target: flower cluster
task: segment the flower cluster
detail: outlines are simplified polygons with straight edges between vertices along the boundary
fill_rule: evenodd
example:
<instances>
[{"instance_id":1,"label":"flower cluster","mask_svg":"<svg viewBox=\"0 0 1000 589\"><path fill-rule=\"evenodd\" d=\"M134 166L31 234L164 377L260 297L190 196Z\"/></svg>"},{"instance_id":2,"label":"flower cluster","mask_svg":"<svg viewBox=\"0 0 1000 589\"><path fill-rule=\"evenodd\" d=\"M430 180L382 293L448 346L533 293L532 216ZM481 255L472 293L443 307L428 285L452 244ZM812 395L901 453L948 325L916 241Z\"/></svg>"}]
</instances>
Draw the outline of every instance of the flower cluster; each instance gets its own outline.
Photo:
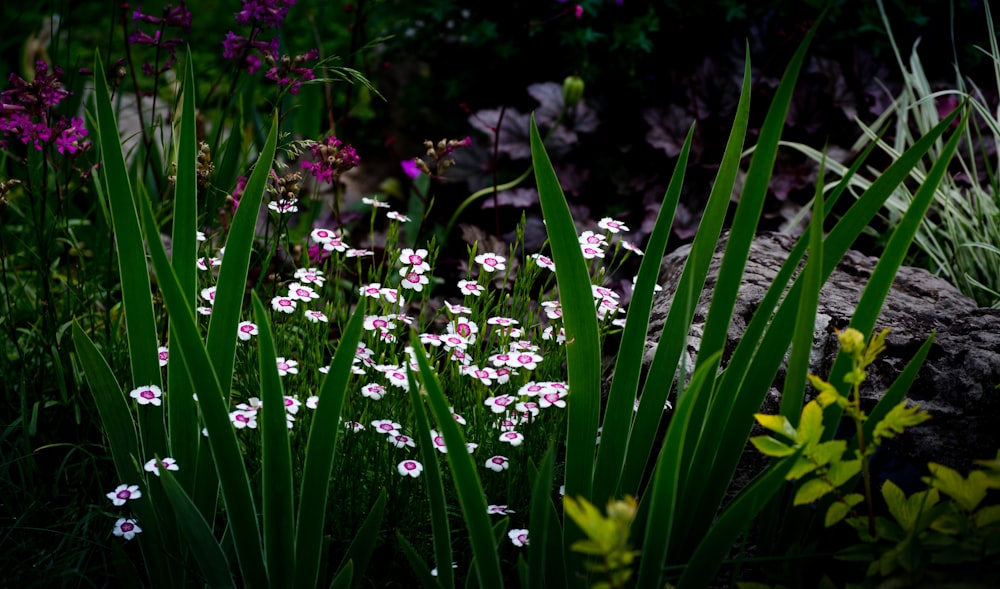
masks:
<instances>
[{"instance_id":1,"label":"flower cluster","mask_svg":"<svg viewBox=\"0 0 1000 589\"><path fill-rule=\"evenodd\" d=\"M132 16L133 22L136 26L135 30L129 35L128 42L134 45L146 45L156 48L158 53L163 51L168 57L159 68L148 62L143 63L141 67L144 74L152 76L168 70L176 63L176 52L179 45L184 41L180 38L164 38L164 33L167 28L178 28L183 30L186 34L190 34L191 28L192 15L183 1L177 7L169 4L163 8L162 17L141 13L141 7L137 7ZM158 28L151 35L140 28L140 23L151 25Z\"/></svg>"},{"instance_id":2,"label":"flower cluster","mask_svg":"<svg viewBox=\"0 0 1000 589\"><path fill-rule=\"evenodd\" d=\"M305 62L317 59L320 53L315 48L294 57L279 52L279 39L276 35L268 41L260 41L256 36L265 28L280 28L294 0L243 0L243 8L235 14L237 24L251 27L250 37L238 35L232 31L228 31L223 43L223 58L242 62L250 74L255 74L262 66L266 64L265 78L296 95L301 87L302 83L315 78L313 70L304 66Z\"/></svg>"},{"instance_id":3,"label":"flower cluster","mask_svg":"<svg viewBox=\"0 0 1000 589\"><path fill-rule=\"evenodd\" d=\"M60 81L64 71L57 67L50 68L45 62L39 61L35 65L35 78L31 83L12 73L8 80L11 88L0 93L0 131L4 135L0 142L0 149L9 149L8 137L13 137L25 145L31 145L40 152L47 144L54 144L60 154L75 155L90 148L92 143L84 138L89 134L81 118L56 117L51 111L71 93L64 89Z\"/></svg>"},{"instance_id":4,"label":"flower cluster","mask_svg":"<svg viewBox=\"0 0 1000 589\"><path fill-rule=\"evenodd\" d=\"M341 175L359 165L360 159L354 148L350 145L346 145L336 137L329 137L323 142L313 142L309 146L313 161L303 161L300 166L312 175L317 181L329 184L335 183Z\"/></svg>"}]
</instances>

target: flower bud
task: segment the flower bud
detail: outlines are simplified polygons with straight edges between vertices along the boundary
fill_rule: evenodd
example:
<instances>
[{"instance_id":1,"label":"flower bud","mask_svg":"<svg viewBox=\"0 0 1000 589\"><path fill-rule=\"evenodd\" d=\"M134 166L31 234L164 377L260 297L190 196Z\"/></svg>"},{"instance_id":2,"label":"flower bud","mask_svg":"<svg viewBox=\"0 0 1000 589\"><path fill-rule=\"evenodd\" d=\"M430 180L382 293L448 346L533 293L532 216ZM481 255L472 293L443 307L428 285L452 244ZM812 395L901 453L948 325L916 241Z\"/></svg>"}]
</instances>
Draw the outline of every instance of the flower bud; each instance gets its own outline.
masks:
<instances>
[{"instance_id":1,"label":"flower bud","mask_svg":"<svg viewBox=\"0 0 1000 589\"><path fill-rule=\"evenodd\" d=\"M580 77L573 75L565 78L563 85L563 98L565 107L570 108L579 103L583 96L585 85L584 81Z\"/></svg>"},{"instance_id":2,"label":"flower bud","mask_svg":"<svg viewBox=\"0 0 1000 589\"><path fill-rule=\"evenodd\" d=\"M863 350L865 343L864 335L859 331L853 328L849 328L843 331L838 331L838 338L842 352L853 355Z\"/></svg>"}]
</instances>

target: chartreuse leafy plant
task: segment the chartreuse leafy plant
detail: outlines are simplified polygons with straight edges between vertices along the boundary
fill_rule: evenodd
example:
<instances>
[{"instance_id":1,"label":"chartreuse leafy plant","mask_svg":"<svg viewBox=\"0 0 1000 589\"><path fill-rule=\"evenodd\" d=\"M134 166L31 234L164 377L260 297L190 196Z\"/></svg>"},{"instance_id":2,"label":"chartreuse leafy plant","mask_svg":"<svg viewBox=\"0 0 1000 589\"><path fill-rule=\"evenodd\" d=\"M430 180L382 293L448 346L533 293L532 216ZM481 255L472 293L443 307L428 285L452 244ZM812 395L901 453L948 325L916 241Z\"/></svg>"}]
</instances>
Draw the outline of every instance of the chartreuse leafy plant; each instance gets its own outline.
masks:
<instances>
[{"instance_id":1,"label":"chartreuse leafy plant","mask_svg":"<svg viewBox=\"0 0 1000 589\"><path fill-rule=\"evenodd\" d=\"M873 583L900 583L910 586L930 586L961 581L977 583L1000 581L1000 576L988 566L1000 553L1000 506L983 504L989 490L1000 488L1000 461L976 461L986 469L973 471L966 478L947 466L929 463L930 476L923 479L929 488L906 495L893 480L884 481L880 493L890 517L876 514L868 462L881 443L931 418L928 413L902 401L869 416L860 408L859 393L867 368L885 348L886 329L872 336L866 344L863 334L850 328L838 334L841 350L853 363L844 380L851 387L851 396L844 396L833 385L812 374L808 377L818 392L815 399L806 404L796 427L783 415L756 415L757 422L780 437L756 436L750 440L763 454L778 458L800 452L799 459L786 478L797 482L793 505L827 505L824 516L825 528L846 520L858 533L861 543L838 553L839 558L869 562L866 578ZM827 407L839 407L854 424L857 436L850 441L825 439L823 413ZM925 344L886 395L895 397L901 380L908 386L930 347ZM860 474L862 490L854 492Z\"/></svg>"},{"instance_id":2,"label":"chartreuse leafy plant","mask_svg":"<svg viewBox=\"0 0 1000 589\"><path fill-rule=\"evenodd\" d=\"M566 514L583 530L587 537L576 542L571 548L577 552L597 557L598 561L588 561L584 564L588 570L598 574L604 579L593 584L592 589L615 589L624 587L632 576L632 564L639 555L638 551L632 549L629 539L631 525L637 513L637 501L633 498L627 495L624 500L611 500L607 506L607 516L603 515L595 506L585 499L575 500L571 497L564 497L564 509Z\"/></svg>"},{"instance_id":3,"label":"chartreuse leafy plant","mask_svg":"<svg viewBox=\"0 0 1000 589\"><path fill-rule=\"evenodd\" d=\"M176 153L177 178L173 217L173 248L168 258L148 195L135 188L126 168L116 122L100 58L95 59L97 137L103 160L100 181L109 200L118 252L131 366L128 376L117 376L80 324L73 325L73 338L95 398L120 480L137 484L143 494L132 503L137 519L120 520L115 533L138 537L150 585L164 587L207 584L211 586L316 587L323 564L324 526L331 470L339 432L338 421L362 325L363 313L356 312L343 330L331 368L317 394L324 402L316 407L306 445L304 468L295 487L283 395L269 320L255 292L250 296L259 330L260 393L262 400L261 472L252 482L228 412L237 336L257 218L276 149L277 123L275 119L244 191L226 242L226 261L218 276L214 312L204 339L195 318L196 158L194 75L190 56L183 81L181 115ZM339 582L351 583L351 574L362 574L381 520L385 500L380 498L361 527L336 577ZM169 315L170 354L178 360L168 363L166 392L162 391L153 298L158 292ZM131 394L137 401L135 415L121 384L137 387ZM147 247L158 288L152 289L146 255ZM224 512L217 509L220 490Z\"/></svg>"},{"instance_id":4,"label":"chartreuse leafy plant","mask_svg":"<svg viewBox=\"0 0 1000 589\"><path fill-rule=\"evenodd\" d=\"M817 199L809 232L798 242L748 325L741 342L723 367L722 354L749 251L762 209L790 99L814 29L793 57L777 90L762 127L728 236L720 239L737 176L749 117L750 71L747 60L742 92L726 150L644 383L641 371L656 278L683 182L692 134L683 146L643 258L615 362L610 391L602 391L601 348L589 274L570 211L534 121L530 129L535 176L555 265L566 336L566 361L569 383L567 432L533 471L530 523L526 536L512 529L514 545L528 544L527 555L519 558L518 577L522 586L583 586L606 581L574 547L580 548L594 517L584 517L582 526L566 520L553 499L560 471L570 505L601 505L629 495L641 498L629 532L639 557L634 576L636 587L703 587L711 581L735 542L802 459L803 448L794 448L749 484L723 510L722 505L758 411L796 333L812 333L820 286L896 187L904 180L957 118L955 111L903 154L836 220L830 213L861 161L834 188L827 200ZM485 503L480 482L467 467L461 432L455 427L436 375L418 349L420 376L431 412L448 445L453 484L461 497L462 514L476 554L472 574L491 587L502 583L496 564L497 534L486 525L481 508ZM879 267L859 306L858 323L872 321L903 258L897 255L911 237L909 222ZM714 252L723 256L694 368L680 363ZM806 382L807 361L791 364L789 382ZM921 190L933 192L941 175L931 172ZM798 416L803 395L800 389L795 402L782 409ZM437 551L437 570L449 566L447 553ZM676 391L673 414L664 420L670 392ZM806 271L794 276L808 247L810 253ZM795 341L794 354L808 354L809 345ZM947 148L933 170L946 166L950 153ZM911 217L920 218L926 209L915 202ZM559 469L552 468L553 456L563 458ZM618 576L627 559L615 563ZM414 398L418 415L425 403ZM807 427L817 428L812 414ZM435 536L451 530L435 528ZM594 446L601 425L600 443ZM955 136L947 144L953 151Z\"/></svg>"}]
</instances>

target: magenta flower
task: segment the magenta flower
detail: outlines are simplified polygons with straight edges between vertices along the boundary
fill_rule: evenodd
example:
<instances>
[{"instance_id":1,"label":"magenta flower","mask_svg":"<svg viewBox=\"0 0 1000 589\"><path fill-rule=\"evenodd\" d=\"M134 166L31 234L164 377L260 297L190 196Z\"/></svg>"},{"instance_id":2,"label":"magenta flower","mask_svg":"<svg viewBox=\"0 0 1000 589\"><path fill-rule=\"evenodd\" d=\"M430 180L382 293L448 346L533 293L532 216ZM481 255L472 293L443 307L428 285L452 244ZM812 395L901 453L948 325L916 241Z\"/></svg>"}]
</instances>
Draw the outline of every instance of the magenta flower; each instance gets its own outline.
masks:
<instances>
[{"instance_id":1,"label":"magenta flower","mask_svg":"<svg viewBox=\"0 0 1000 589\"><path fill-rule=\"evenodd\" d=\"M324 143L320 142L313 143L310 147L313 162L303 161L300 166L314 176L318 181L333 184L342 174L359 165L360 159L355 149L350 145L346 145L336 137L328 137Z\"/></svg>"},{"instance_id":2,"label":"magenta flower","mask_svg":"<svg viewBox=\"0 0 1000 589\"><path fill-rule=\"evenodd\" d=\"M421 174L421 170L417 164L415 159L410 159L408 160L404 160L400 162L402 168L404 173L411 179L415 179Z\"/></svg>"}]
</instances>

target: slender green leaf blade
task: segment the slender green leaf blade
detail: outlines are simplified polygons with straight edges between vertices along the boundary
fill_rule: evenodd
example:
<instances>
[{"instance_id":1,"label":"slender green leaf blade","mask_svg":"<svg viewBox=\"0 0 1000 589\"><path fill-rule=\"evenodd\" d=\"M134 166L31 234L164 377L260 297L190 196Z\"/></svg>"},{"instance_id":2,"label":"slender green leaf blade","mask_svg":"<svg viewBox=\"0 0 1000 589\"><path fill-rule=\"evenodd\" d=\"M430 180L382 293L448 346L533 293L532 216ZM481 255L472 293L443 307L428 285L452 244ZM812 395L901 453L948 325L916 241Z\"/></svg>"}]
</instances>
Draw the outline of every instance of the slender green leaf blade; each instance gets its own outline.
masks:
<instances>
[{"instance_id":1,"label":"slender green leaf blade","mask_svg":"<svg viewBox=\"0 0 1000 589\"><path fill-rule=\"evenodd\" d=\"M669 238L672 221L680 195L694 131L693 123L682 147L653 229L648 241L628 310L626 324L616 362L603 423L602 443L599 447L594 475L594 505L604 505L612 495L621 476L638 387L654 292L662 258Z\"/></svg>"},{"instance_id":2,"label":"slender green leaf blade","mask_svg":"<svg viewBox=\"0 0 1000 589\"><path fill-rule=\"evenodd\" d=\"M291 454L283 390L277 366L275 346L267 313L255 291L250 292L258 329L259 367L262 406L261 411L262 496L264 543L269 579L269 583L274 586L290 586L295 574L296 565L293 522L294 508Z\"/></svg>"},{"instance_id":3,"label":"slender green leaf blade","mask_svg":"<svg viewBox=\"0 0 1000 589\"><path fill-rule=\"evenodd\" d=\"M306 453L299 498L299 510L297 516L295 546L298 563L295 582L296 587L315 587L318 582L321 561L323 530L325 522L330 480L337 442L342 428L339 423L352 365L363 327L364 307L360 304L354 311L343 332L328 373L321 387L317 407L314 412L306 446Z\"/></svg>"},{"instance_id":4,"label":"slender green leaf blade","mask_svg":"<svg viewBox=\"0 0 1000 589\"><path fill-rule=\"evenodd\" d=\"M384 515L387 495L384 487L368 513L345 554L339 567L341 571L350 568L357 571L349 585L356 588L360 586L364 578L364 573L367 568L376 544ZM338 573L338 577L343 573Z\"/></svg>"},{"instance_id":5,"label":"slender green leaf blade","mask_svg":"<svg viewBox=\"0 0 1000 589\"><path fill-rule=\"evenodd\" d=\"M475 560L476 575L479 588L498 588L503 586L502 576L497 549L487 511L487 504L473 460L466 447L464 437L453 417L447 401L434 372L429 365L425 352L421 349L415 354L432 413L446 443L447 455L464 520L468 529L470 542Z\"/></svg>"},{"instance_id":6,"label":"slender green leaf blade","mask_svg":"<svg viewBox=\"0 0 1000 589\"><path fill-rule=\"evenodd\" d=\"M569 391L566 448L566 495L591 497L595 452L595 439L599 422L600 402L601 364L599 336L590 278L567 202L532 116L530 131L532 157L537 187L554 259L566 334L566 348Z\"/></svg>"},{"instance_id":7,"label":"slender green leaf blade","mask_svg":"<svg viewBox=\"0 0 1000 589\"><path fill-rule=\"evenodd\" d=\"M208 586L213 588L236 587L230 572L228 561L219 543L215 538L209 525L197 507L170 471L162 470L160 476L165 493L177 516L182 534L187 542Z\"/></svg>"}]
</instances>

